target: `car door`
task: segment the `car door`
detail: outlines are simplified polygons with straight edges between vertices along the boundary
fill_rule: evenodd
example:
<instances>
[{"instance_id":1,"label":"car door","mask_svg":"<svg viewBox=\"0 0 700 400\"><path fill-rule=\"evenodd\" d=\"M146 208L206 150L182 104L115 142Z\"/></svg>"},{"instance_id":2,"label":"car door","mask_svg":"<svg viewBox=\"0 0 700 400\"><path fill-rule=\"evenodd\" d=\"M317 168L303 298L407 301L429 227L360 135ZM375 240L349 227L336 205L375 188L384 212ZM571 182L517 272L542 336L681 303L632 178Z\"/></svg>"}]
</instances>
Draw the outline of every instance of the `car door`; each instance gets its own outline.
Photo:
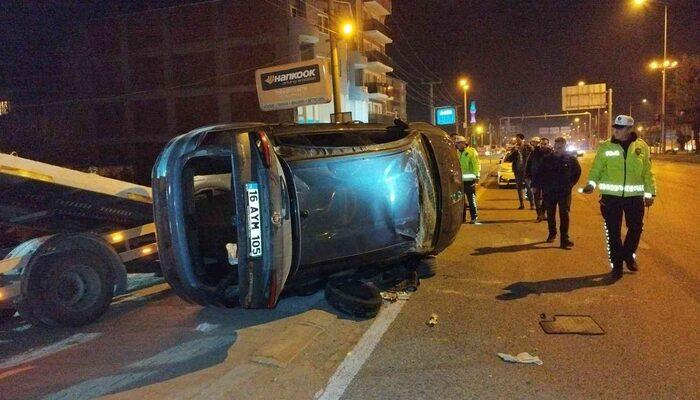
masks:
<instances>
[{"instance_id":1,"label":"car door","mask_svg":"<svg viewBox=\"0 0 700 400\"><path fill-rule=\"evenodd\" d=\"M238 236L238 254L239 298L242 305L248 308L274 307L287 279L292 265L292 226L288 188L280 162L265 131L261 129L233 133L232 150L232 177L237 215L235 223Z\"/></svg>"}]
</instances>

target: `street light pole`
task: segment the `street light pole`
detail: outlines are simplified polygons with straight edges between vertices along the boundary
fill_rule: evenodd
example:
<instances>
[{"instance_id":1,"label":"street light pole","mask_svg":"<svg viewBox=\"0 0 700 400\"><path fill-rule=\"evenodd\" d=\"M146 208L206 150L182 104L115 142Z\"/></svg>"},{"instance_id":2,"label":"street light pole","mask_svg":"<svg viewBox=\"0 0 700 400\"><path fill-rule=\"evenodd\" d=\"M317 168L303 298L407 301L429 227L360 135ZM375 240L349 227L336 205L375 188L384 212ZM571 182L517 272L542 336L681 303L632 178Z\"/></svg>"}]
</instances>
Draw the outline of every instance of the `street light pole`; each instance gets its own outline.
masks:
<instances>
[{"instance_id":1,"label":"street light pole","mask_svg":"<svg viewBox=\"0 0 700 400\"><path fill-rule=\"evenodd\" d=\"M668 12L668 5L664 3L664 38L663 59L662 80L661 117L661 124L662 146L662 153L665 153L666 147L665 117L665 103L666 81L667 52L667 34Z\"/></svg>"},{"instance_id":2,"label":"street light pole","mask_svg":"<svg viewBox=\"0 0 700 400\"><path fill-rule=\"evenodd\" d=\"M334 112L338 117L342 111L342 103L340 91L340 73L339 60L337 46L337 38L336 33L330 32L331 60L332 79L332 83L334 106Z\"/></svg>"},{"instance_id":3,"label":"street light pole","mask_svg":"<svg viewBox=\"0 0 700 400\"><path fill-rule=\"evenodd\" d=\"M468 127L467 106L467 91L466 87L463 87L463 101L464 123L463 121L464 136L467 137L468 135Z\"/></svg>"}]
</instances>

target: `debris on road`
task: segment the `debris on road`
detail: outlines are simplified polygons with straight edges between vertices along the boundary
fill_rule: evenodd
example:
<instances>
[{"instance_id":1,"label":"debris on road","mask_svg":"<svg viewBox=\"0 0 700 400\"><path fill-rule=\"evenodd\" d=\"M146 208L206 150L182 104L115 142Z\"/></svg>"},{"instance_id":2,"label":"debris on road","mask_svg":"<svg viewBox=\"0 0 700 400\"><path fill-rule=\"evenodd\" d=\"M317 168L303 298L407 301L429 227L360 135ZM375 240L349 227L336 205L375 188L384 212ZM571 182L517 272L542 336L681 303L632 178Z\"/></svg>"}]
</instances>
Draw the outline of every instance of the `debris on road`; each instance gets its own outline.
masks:
<instances>
[{"instance_id":1,"label":"debris on road","mask_svg":"<svg viewBox=\"0 0 700 400\"><path fill-rule=\"evenodd\" d=\"M438 315L434 313L433 313L428 320L427 322L426 320L426 325L432 327L438 324Z\"/></svg>"},{"instance_id":2,"label":"debris on road","mask_svg":"<svg viewBox=\"0 0 700 400\"><path fill-rule=\"evenodd\" d=\"M521 352L517 356L513 356L509 354L501 353L496 354L504 361L512 363L534 364L538 365L542 365L543 361L537 356L533 356L526 352Z\"/></svg>"},{"instance_id":3,"label":"debris on road","mask_svg":"<svg viewBox=\"0 0 700 400\"><path fill-rule=\"evenodd\" d=\"M388 303L393 303L399 300L405 301L409 299L410 298L410 294L408 292L404 291L384 291L380 293L383 300L390 302Z\"/></svg>"}]
</instances>

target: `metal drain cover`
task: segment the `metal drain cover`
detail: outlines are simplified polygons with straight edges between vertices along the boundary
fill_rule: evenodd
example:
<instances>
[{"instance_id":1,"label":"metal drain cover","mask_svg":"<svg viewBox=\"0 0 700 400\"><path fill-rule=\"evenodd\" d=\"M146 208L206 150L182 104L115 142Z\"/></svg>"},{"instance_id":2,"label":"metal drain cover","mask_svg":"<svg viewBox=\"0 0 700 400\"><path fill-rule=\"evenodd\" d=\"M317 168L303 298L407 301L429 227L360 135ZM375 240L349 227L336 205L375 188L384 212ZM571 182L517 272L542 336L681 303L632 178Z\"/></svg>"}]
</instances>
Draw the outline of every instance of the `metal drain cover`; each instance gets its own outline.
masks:
<instances>
[{"instance_id":1,"label":"metal drain cover","mask_svg":"<svg viewBox=\"0 0 700 400\"><path fill-rule=\"evenodd\" d=\"M540 321L540 325L546 334L570 334L593 335L601 335L605 333L601 326L590 316L574 315L555 315L552 320L544 320Z\"/></svg>"}]
</instances>

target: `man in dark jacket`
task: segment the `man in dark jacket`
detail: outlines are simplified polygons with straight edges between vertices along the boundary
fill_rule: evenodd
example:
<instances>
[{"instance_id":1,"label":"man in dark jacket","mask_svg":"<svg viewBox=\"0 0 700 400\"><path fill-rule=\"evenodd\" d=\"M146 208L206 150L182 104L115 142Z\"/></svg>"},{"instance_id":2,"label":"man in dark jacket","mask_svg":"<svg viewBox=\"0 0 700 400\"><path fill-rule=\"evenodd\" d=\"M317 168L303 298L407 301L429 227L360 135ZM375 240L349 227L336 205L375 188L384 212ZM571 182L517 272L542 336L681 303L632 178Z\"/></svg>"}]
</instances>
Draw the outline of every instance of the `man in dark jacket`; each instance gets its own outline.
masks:
<instances>
[{"instance_id":1,"label":"man in dark jacket","mask_svg":"<svg viewBox=\"0 0 700 400\"><path fill-rule=\"evenodd\" d=\"M581 176L581 168L576 157L566 152L566 141L562 136L554 140L554 148L552 153L544 157L541 166L541 180L543 191L543 200L547 215L549 231L547 242L552 243L557 235L555 214L558 206L560 218L560 247L567 250L575 244L569 240L569 212L571 204L571 190Z\"/></svg>"},{"instance_id":2,"label":"man in dark jacket","mask_svg":"<svg viewBox=\"0 0 700 400\"><path fill-rule=\"evenodd\" d=\"M552 150L549 143L549 139L544 137L539 140L539 142L530 155L527 160L525 170L525 179L530 182L531 190L533 195L537 216L537 222L540 222L546 219L546 214L542 202L542 192L541 171L542 161L545 156L551 153Z\"/></svg>"},{"instance_id":3,"label":"man in dark jacket","mask_svg":"<svg viewBox=\"0 0 700 400\"><path fill-rule=\"evenodd\" d=\"M529 186L525 181L525 164L529 156L533 150L532 146L524 142L524 134L516 134L516 145L508 156L506 157L505 162L512 162L512 169L515 176L517 190L519 202L519 209L524 209L523 194L523 187L526 191L526 196L530 203L530 208L534 209L533 197Z\"/></svg>"}]
</instances>

